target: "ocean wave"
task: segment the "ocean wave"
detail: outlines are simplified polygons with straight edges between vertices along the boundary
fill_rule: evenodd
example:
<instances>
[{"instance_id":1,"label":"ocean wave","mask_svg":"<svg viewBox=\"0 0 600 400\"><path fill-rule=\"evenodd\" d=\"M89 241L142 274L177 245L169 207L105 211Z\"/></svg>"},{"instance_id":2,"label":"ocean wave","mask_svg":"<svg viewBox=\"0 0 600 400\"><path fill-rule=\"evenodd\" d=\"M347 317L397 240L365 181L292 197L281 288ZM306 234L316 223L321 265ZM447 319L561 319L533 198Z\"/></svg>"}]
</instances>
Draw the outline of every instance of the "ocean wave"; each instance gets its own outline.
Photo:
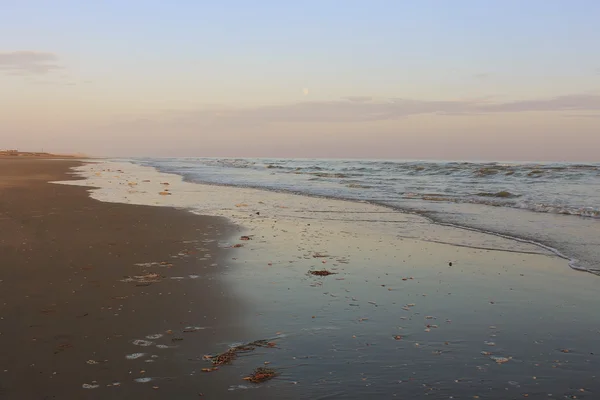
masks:
<instances>
[{"instance_id":1,"label":"ocean wave","mask_svg":"<svg viewBox=\"0 0 600 400\"><path fill-rule=\"evenodd\" d=\"M406 193L402 198L409 199L416 199L433 202L459 203L466 204L476 204L495 207L505 207L523 209L534 212L576 216L594 218L600 218L600 208L568 205L553 205L541 203L521 202L509 201L509 199L514 199L523 196L506 191L492 193L481 192L474 195L478 197L471 197L451 196L442 194L426 193L419 194L415 193Z\"/></svg>"},{"instance_id":2,"label":"ocean wave","mask_svg":"<svg viewBox=\"0 0 600 400\"><path fill-rule=\"evenodd\" d=\"M144 159L140 163L157 167L162 171L176 173L193 182L253 188L311 196L335 198L385 205L403 212L440 216L438 222L464 221L460 226L470 226L522 238L537 238L582 261L576 268L599 270L598 253L592 245L584 248L571 235L594 238L600 218L600 164L534 163L500 163L408 161L404 162L394 161L258 159ZM519 227L499 219L505 212L523 220Z\"/></svg>"},{"instance_id":3,"label":"ocean wave","mask_svg":"<svg viewBox=\"0 0 600 400\"><path fill-rule=\"evenodd\" d=\"M545 173L545 171L540 169L534 169L527 173L527 176L532 177L538 177Z\"/></svg>"},{"instance_id":4,"label":"ocean wave","mask_svg":"<svg viewBox=\"0 0 600 400\"><path fill-rule=\"evenodd\" d=\"M317 172L313 173L310 173L308 174L323 178L345 178L349 177L349 175L340 173L326 173Z\"/></svg>"},{"instance_id":5,"label":"ocean wave","mask_svg":"<svg viewBox=\"0 0 600 400\"><path fill-rule=\"evenodd\" d=\"M542 204L516 204L515 207L537 212L576 216L594 218L600 218L600 209L592 207L582 207L562 206Z\"/></svg>"},{"instance_id":6,"label":"ocean wave","mask_svg":"<svg viewBox=\"0 0 600 400\"><path fill-rule=\"evenodd\" d=\"M267 159L212 159L141 159L142 164L158 166L164 171L183 174L191 180L205 181L211 183L263 187L273 190L291 190L315 195L346 197L360 201L369 201L375 198L395 202L398 198L440 203L472 203L498 207L522 208L535 212L562 214L599 218L600 194L595 188L600 186L600 164L475 162L393 161L361 160ZM332 182L339 184L336 189L326 184ZM245 173L242 169L251 169L253 173Z\"/></svg>"},{"instance_id":7,"label":"ocean wave","mask_svg":"<svg viewBox=\"0 0 600 400\"><path fill-rule=\"evenodd\" d=\"M499 169L494 168L484 167L485 168L481 168L473 172L477 176L485 177L484 176L496 175L500 172Z\"/></svg>"},{"instance_id":8,"label":"ocean wave","mask_svg":"<svg viewBox=\"0 0 600 400\"><path fill-rule=\"evenodd\" d=\"M429 201L446 202L460 202L460 199L455 198L451 197L439 196L430 196L424 195L426 196L421 196L421 199Z\"/></svg>"},{"instance_id":9,"label":"ocean wave","mask_svg":"<svg viewBox=\"0 0 600 400\"><path fill-rule=\"evenodd\" d=\"M506 191L498 191L500 192L495 192L491 193L487 192L482 192L476 193L476 196L485 197L507 198L509 198L521 197L521 195L510 193L512 192Z\"/></svg>"},{"instance_id":10,"label":"ocean wave","mask_svg":"<svg viewBox=\"0 0 600 400\"><path fill-rule=\"evenodd\" d=\"M512 179L518 182L522 178L535 179L536 181L549 180L558 181L562 179L577 181L585 180L591 176L598 177L600 170L600 164L538 163L465 162L403 161L349 160L308 160L280 159L244 159L240 158L222 159L172 159L173 162L177 162L181 168L186 168L184 164L239 169L270 170L274 173L287 173L300 174L323 173L322 178L340 178L344 175L361 176L380 176L386 179L401 181L405 177L436 176L460 179L471 176L481 180L487 178L497 181L504 179Z\"/></svg>"}]
</instances>

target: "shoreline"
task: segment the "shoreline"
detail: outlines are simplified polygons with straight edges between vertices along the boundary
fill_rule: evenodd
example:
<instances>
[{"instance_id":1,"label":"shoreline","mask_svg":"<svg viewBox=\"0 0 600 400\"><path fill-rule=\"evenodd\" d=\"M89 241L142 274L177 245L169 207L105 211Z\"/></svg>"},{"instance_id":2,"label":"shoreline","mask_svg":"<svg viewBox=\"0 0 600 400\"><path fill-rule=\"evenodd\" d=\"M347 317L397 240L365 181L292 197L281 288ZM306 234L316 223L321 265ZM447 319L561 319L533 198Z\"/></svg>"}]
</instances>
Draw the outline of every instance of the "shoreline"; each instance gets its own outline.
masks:
<instances>
[{"instance_id":1,"label":"shoreline","mask_svg":"<svg viewBox=\"0 0 600 400\"><path fill-rule=\"evenodd\" d=\"M89 157L82 155L56 154L45 153L25 152L21 152L14 154L2 153L4 152L0 151L0 160L4 159L9 160L48 160L52 159L55 160L70 160L85 159Z\"/></svg>"},{"instance_id":2,"label":"shoreline","mask_svg":"<svg viewBox=\"0 0 600 400\"><path fill-rule=\"evenodd\" d=\"M161 179L178 184L184 184L189 187L227 188L233 190L228 192L227 196L237 191L247 191L241 196L247 196L249 191L255 197L260 197L260 193L269 194L291 198L305 198L309 200L321 200L333 204L346 204L350 207L340 207L341 213L392 214L416 218L412 222L450 228L454 230L463 230L485 235L493 236L503 240L531 245L541 251L530 250L524 253L552 255L569 262L569 266L578 271L594 272L572 266L570 263L577 260L566 255L553 247L537 241L470 226L444 222L433 217L426 212L419 212L371 201L364 201L348 198L335 197L285 190L273 190L261 187L232 185L209 182L200 182L188 180L185 176L170 172L164 172L154 167L148 166L143 166L127 161L113 161L109 159L98 162L111 166L135 166L135 170L123 172L134 176L138 172L147 177L152 176L156 179ZM194 204L171 204L167 201L152 201L146 198L118 194L114 199L102 193L102 189L115 189L109 186L94 187L94 177L88 172L76 171L73 173L81 178L80 183L85 186L92 186L91 195L98 193L97 198L103 201L131 204L143 204L181 208L187 209L193 213L201 215L211 215L215 213L214 209L203 210L197 209ZM442 242L430 241L436 243L469 247L476 249L504 251L502 247L494 248L479 247L450 242ZM217 213L216 215L226 215L233 223L242 225L245 219L231 213ZM429 239L422 237L411 237L427 241ZM137 191L129 191L133 194ZM223 211L228 209L224 206ZM59 184L63 182L52 182Z\"/></svg>"},{"instance_id":3,"label":"shoreline","mask_svg":"<svg viewBox=\"0 0 600 400\"><path fill-rule=\"evenodd\" d=\"M202 382L202 392L214 398L318 398L329 396L352 399L376 397L509 399L513 398L592 398L600 389L600 383L595 374L600 365L597 337L600 318L594 311L600 306L595 281L567 267L565 261L532 245L428 223L422 217L382 211L372 205L228 187L214 187L183 182L181 177L130 164L102 161L75 168L87 179L46 184L45 190L71 190L93 197L87 201L107 209L146 210L148 216L167 213L182 219L176 231L197 218L226 218L231 229L215 242L213 254L222 253L212 278L164 280L134 289L165 291L163 284L194 286L204 281L218 283L219 290L205 294L207 310L223 298L222 311L232 316L222 329L232 334L213 334L201 343L184 339L168 360L157 359L149 365L171 374L144 384L124 380L119 388L82 389L69 380L62 381L72 392L94 397L133 398L197 396L193 391ZM201 357L258 339L275 340L274 349L258 349L209 374L201 371L211 365ZM267 365L278 372L277 379L255 386L241 379L259 365ZM186 296L170 297L160 310L149 311L145 321L160 321L190 299ZM331 271L331 276L312 276L309 271ZM154 341L145 337L161 332L148 330L146 336L138 334L135 339ZM141 358L136 366L150 370ZM81 356L78 365L85 365L88 355ZM209 261L183 259L195 264ZM457 247L459 241L472 247ZM146 346L136 350L147 354ZM431 242L439 237L446 243ZM192 334L208 333L206 328ZM151 376L149 372L134 377ZM147 232L141 241L149 240Z\"/></svg>"},{"instance_id":4,"label":"shoreline","mask_svg":"<svg viewBox=\"0 0 600 400\"><path fill-rule=\"evenodd\" d=\"M182 177L184 182L210 186L238 188L247 188L262 191L278 193L284 193L296 196L302 196L319 199L323 199L339 201L345 201L353 203L362 203L380 207L404 214L415 215L425 218L433 224L471 231L479 233L493 235L505 239L531 244L548 251L558 257L568 261L568 266L575 270L600 275L600 271L595 272L586 268L577 266L578 259L565 254L553 247L537 241L494 231L486 230L471 226L456 224L445 222L432 216L430 212L425 211L421 212L412 210L408 208L398 207L373 201L363 201L350 198L328 196L288 190L276 190L263 187L253 186L241 186L230 184L222 184L204 181L192 181ZM503 250L488 248L478 248L478 249L498 251L505 251ZM177 175L176 173L164 172L168 174ZM158 167L151 167L159 171ZM530 254L537 254L534 251ZM444 243L440 242L433 242L436 243ZM453 244L459 246L458 244Z\"/></svg>"},{"instance_id":5,"label":"shoreline","mask_svg":"<svg viewBox=\"0 0 600 400\"><path fill-rule=\"evenodd\" d=\"M184 181L204 185L211 185L227 187L248 188L269 192L282 193L316 198L365 203L393 210L397 212L421 216L431 223L493 235L508 239L534 244L568 261L571 268L575 270L600 275L600 267L595 261L598 253L587 249L595 243L584 238L594 235L597 230L593 226L595 218L581 215L573 215L557 214L550 212L542 212L516 207L495 207L491 205L467 202L455 204L463 208L454 208L454 203L449 206L441 205L436 211L431 205L424 208L415 204L394 205L383 202L356 198L347 192L343 195L326 195L284 188L279 189L249 184L232 184L195 179L190 179L188 175L182 174ZM569 233L572 239L566 242L556 235L539 235L536 231L519 226L519 221L533 219L532 226L557 224L561 230L572 229ZM488 213L497 214L495 223L490 219L456 218L453 214L465 214L478 213L483 217ZM173 169L167 164L163 165L143 162L137 164L156 168L162 172L169 173ZM584 224L579 226L581 234L572 226L580 223ZM503 226L503 221L508 221Z\"/></svg>"}]
</instances>

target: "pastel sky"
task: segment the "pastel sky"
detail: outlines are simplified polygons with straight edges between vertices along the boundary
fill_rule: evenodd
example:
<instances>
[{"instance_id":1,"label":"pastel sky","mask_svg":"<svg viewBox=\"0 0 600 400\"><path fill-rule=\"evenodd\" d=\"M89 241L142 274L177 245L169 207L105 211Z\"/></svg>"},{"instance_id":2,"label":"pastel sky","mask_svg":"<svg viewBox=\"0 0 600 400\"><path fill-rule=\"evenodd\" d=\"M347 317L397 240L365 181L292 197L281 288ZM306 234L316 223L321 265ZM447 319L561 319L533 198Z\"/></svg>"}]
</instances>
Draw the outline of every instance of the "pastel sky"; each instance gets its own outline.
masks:
<instances>
[{"instance_id":1,"label":"pastel sky","mask_svg":"<svg viewBox=\"0 0 600 400\"><path fill-rule=\"evenodd\" d=\"M0 0L0 147L113 156L196 156L502 160L600 161L600 1L594 0L361 0L247 1L159 0Z\"/></svg>"}]
</instances>

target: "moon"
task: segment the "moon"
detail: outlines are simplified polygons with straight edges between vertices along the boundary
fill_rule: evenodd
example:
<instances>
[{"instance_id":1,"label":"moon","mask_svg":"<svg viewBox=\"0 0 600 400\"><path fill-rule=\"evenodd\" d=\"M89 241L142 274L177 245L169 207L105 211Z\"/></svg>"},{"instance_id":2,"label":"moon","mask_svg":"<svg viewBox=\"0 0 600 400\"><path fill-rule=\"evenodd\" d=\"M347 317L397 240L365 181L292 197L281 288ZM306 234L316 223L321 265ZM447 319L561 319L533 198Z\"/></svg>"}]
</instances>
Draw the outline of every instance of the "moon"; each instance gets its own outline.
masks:
<instances>
[{"instance_id":1,"label":"moon","mask_svg":"<svg viewBox=\"0 0 600 400\"><path fill-rule=\"evenodd\" d=\"M302 91L305 96L309 94L309 89L307 88L303 88L303 89Z\"/></svg>"}]
</instances>

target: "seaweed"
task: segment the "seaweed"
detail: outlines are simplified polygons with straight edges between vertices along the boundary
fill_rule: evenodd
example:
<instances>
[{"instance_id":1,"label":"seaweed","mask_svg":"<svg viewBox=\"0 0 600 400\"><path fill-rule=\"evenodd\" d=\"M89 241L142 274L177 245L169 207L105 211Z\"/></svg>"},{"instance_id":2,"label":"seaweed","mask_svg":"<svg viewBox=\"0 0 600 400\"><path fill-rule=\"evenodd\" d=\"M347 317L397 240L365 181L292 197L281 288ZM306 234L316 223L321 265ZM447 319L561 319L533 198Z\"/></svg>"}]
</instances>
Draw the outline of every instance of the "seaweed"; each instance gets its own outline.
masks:
<instances>
[{"instance_id":1,"label":"seaweed","mask_svg":"<svg viewBox=\"0 0 600 400\"><path fill-rule=\"evenodd\" d=\"M274 369L265 367L256 368L252 374L243 379L254 383L261 383L269 380L277 376L278 374Z\"/></svg>"}]
</instances>

